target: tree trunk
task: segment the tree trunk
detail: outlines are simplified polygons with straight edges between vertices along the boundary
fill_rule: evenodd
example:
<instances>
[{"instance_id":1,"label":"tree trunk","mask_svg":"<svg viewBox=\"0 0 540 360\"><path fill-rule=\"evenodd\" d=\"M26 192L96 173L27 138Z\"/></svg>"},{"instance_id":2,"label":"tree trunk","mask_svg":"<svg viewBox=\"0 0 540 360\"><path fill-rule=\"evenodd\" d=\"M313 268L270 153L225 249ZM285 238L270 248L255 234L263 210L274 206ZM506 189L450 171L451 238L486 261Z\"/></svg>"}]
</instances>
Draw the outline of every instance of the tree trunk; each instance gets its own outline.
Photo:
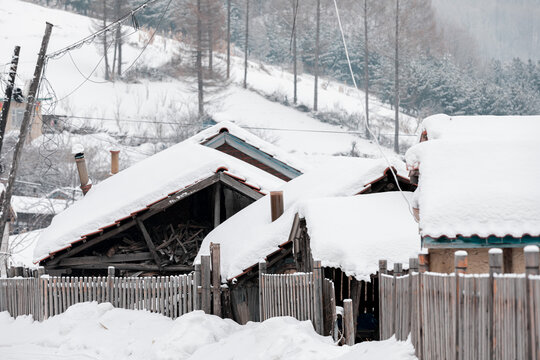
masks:
<instances>
[{"instance_id":1,"label":"tree trunk","mask_svg":"<svg viewBox=\"0 0 540 360\"><path fill-rule=\"evenodd\" d=\"M298 4L298 0L293 0L293 35L293 74L294 80L293 103L297 105L297 38L296 34L297 26L297 18Z\"/></svg>"},{"instance_id":2,"label":"tree trunk","mask_svg":"<svg viewBox=\"0 0 540 360\"><path fill-rule=\"evenodd\" d=\"M395 28L395 84L394 95L395 99L394 103L395 111L395 123L394 146L394 151L399 154L399 0L396 0Z\"/></svg>"},{"instance_id":3,"label":"tree trunk","mask_svg":"<svg viewBox=\"0 0 540 360\"><path fill-rule=\"evenodd\" d=\"M106 31L103 35L103 47L105 66L105 80L109 80L110 79L108 55L108 46L107 37L107 33ZM103 0L103 27L106 27L107 23L107 0Z\"/></svg>"},{"instance_id":4,"label":"tree trunk","mask_svg":"<svg viewBox=\"0 0 540 360\"><path fill-rule=\"evenodd\" d=\"M245 24L245 32L244 61L244 79L243 86L245 90L247 87L247 82L248 60L248 50L249 28L249 8L250 0L246 0L246 11L245 15L246 19Z\"/></svg>"},{"instance_id":5,"label":"tree trunk","mask_svg":"<svg viewBox=\"0 0 540 360\"><path fill-rule=\"evenodd\" d=\"M118 30L119 28L118 47L118 76L120 77L122 74L122 46L123 44L121 30L121 25L119 25Z\"/></svg>"},{"instance_id":6,"label":"tree trunk","mask_svg":"<svg viewBox=\"0 0 540 360\"><path fill-rule=\"evenodd\" d=\"M208 49L208 57L209 55L208 64L208 71L209 69L210 76L212 76L213 70L213 34L211 21L209 21L208 24L208 42L209 40Z\"/></svg>"},{"instance_id":7,"label":"tree trunk","mask_svg":"<svg viewBox=\"0 0 540 360\"><path fill-rule=\"evenodd\" d=\"M364 60L365 94L365 115L366 125L365 134L366 138L370 139L369 128L369 61L368 38L368 32L367 9L367 0L364 0Z\"/></svg>"},{"instance_id":8,"label":"tree trunk","mask_svg":"<svg viewBox=\"0 0 540 360\"><path fill-rule=\"evenodd\" d=\"M199 119L202 119L204 115L204 107L203 100L204 102L203 91L203 82L202 59L202 32L201 9L201 0L197 0L197 41L196 64L197 71L198 91L198 111Z\"/></svg>"},{"instance_id":9,"label":"tree trunk","mask_svg":"<svg viewBox=\"0 0 540 360\"><path fill-rule=\"evenodd\" d=\"M317 0L316 9L316 35L315 58L315 66L314 77L315 75L314 84L314 101L313 110L318 112L318 88L319 66L320 42L320 0Z\"/></svg>"},{"instance_id":10,"label":"tree trunk","mask_svg":"<svg viewBox=\"0 0 540 360\"><path fill-rule=\"evenodd\" d=\"M231 78L230 77L230 30L231 10L231 0L227 0L227 79Z\"/></svg>"}]
</instances>

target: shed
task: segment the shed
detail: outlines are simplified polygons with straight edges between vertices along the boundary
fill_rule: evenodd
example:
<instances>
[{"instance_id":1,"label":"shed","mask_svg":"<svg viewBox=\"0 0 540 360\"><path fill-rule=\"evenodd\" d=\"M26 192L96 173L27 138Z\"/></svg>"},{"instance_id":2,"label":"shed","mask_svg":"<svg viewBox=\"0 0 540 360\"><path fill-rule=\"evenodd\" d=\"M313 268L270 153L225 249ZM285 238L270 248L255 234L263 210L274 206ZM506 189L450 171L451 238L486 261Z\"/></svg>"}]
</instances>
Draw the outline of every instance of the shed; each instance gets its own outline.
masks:
<instances>
[{"instance_id":1,"label":"shed","mask_svg":"<svg viewBox=\"0 0 540 360\"><path fill-rule=\"evenodd\" d=\"M540 244L540 189L538 185L540 178L540 163L537 159L540 149L540 143L537 138L540 133L540 116L468 117L451 117L438 115L424 120L424 141L412 147L406 154L408 168L417 174L418 188L413 199L419 216L419 224L423 245L430 250L430 270L441 272L453 272L453 253L457 250L466 250L469 254L469 270L475 272L488 272L488 250L493 247L504 248L505 272L524 272L522 248L529 244Z\"/></svg>"},{"instance_id":2,"label":"shed","mask_svg":"<svg viewBox=\"0 0 540 360\"><path fill-rule=\"evenodd\" d=\"M53 219L51 224L40 236L34 254L34 259L44 265L50 272L78 274L98 274L106 272L108 266L113 265L124 274L145 272L168 273L191 271L193 260L205 235L216 226L265 194L283 184L283 180L247 163L208 147L187 141L171 147L128 168L93 186L86 195Z\"/></svg>"}]
</instances>

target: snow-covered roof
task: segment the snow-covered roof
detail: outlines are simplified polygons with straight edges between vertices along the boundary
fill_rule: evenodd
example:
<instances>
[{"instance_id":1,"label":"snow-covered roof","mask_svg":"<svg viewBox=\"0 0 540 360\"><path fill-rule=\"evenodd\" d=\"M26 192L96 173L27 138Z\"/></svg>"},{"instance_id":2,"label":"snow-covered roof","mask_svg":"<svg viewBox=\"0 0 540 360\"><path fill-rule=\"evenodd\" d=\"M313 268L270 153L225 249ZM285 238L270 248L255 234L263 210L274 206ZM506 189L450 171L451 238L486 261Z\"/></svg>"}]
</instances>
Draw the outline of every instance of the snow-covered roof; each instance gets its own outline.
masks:
<instances>
[{"instance_id":1,"label":"snow-covered roof","mask_svg":"<svg viewBox=\"0 0 540 360\"><path fill-rule=\"evenodd\" d=\"M218 135L225 130L230 134L257 148L263 152L284 163L294 168L303 172L309 169L309 166L295 156L278 147L256 135L244 129L230 121L222 121L198 133L187 140L202 144Z\"/></svg>"},{"instance_id":2,"label":"snow-covered roof","mask_svg":"<svg viewBox=\"0 0 540 360\"><path fill-rule=\"evenodd\" d=\"M458 139L462 140L467 139L486 140L505 139L524 140L526 139L533 140L537 139L540 132L540 116L450 116L443 114L439 114L428 117L423 121L422 126L429 140L436 139Z\"/></svg>"},{"instance_id":3,"label":"snow-covered roof","mask_svg":"<svg viewBox=\"0 0 540 360\"><path fill-rule=\"evenodd\" d=\"M540 151L540 141L527 139L530 134L525 134L525 139L514 140L509 134L510 140L504 140L496 137L492 140L464 139L466 140L449 139L431 140L415 145L406 154L407 163L410 168L417 168L420 174L418 188L415 193L415 201L419 209L421 235L436 238L443 236L450 238L477 236L483 238L491 236L502 237L508 235L519 238L526 234L533 236L540 236L540 162L538 158ZM540 134L540 128L534 135Z\"/></svg>"},{"instance_id":4,"label":"snow-covered roof","mask_svg":"<svg viewBox=\"0 0 540 360\"><path fill-rule=\"evenodd\" d=\"M267 255L278 249L279 245L287 241L295 215L298 211L299 205L302 201L324 197L351 196L359 193L367 189L371 183L382 177L388 169L387 163L382 159L373 159L336 157L314 169L286 183L279 190L283 190L284 202L284 214L275 221L271 223L270 206L270 200L268 196L260 199L224 222L205 237L197 258L209 254L209 243L221 243L221 265L222 276L227 279L234 277L242 273L244 269L256 263ZM404 163L397 159L390 159L392 166L397 169L399 175L406 178L407 174Z\"/></svg>"},{"instance_id":5,"label":"snow-covered roof","mask_svg":"<svg viewBox=\"0 0 540 360\"><path fill-rule=\"evenodd\" d=\"M138 163L93 186L84 198L77 201L65 211L54 217L50 226L42 232L34 253L34 260L38 261L48 257L50 253L63 249L80 240L82 236L113 224L119 219L127 217L174 192L178 191L215 174L218 170L226 168L225 173L235 177L264 193L279 187L283 181L251 165L211 148L189 142L185 142L173 146Z\"/></svg>"},{"instance_id":6,"label":"snow-covered roof","mask_svg":"<svg viewBox=\"0 0 540 360\"><path fill-rule=\"evenodd\" d=\"M314 259L320 259L323 266L341 268L348 276L354 276L359 280L369 280L369 275L377 272L379 259L386 259L391 263L401 262L407 264L410 257L416 257L420 249L420 236L418 232L418 226L403 196L409 199L413 196L411 192L386 192L358 196L335 198L324 198L307 201L300 206L299 215L306 220L312 254Z\"/></svg>"},{"instance_id":7,"label":"snow-covered roof","mask_svg":"<svg viewBox=\"0 0 540 360\"><path fill-rule=\"evenodd\" d=\"M57 199L41 198L25 196L17 196L13 195L11 200L11 204L13 211L18 214L26 213L30 214L34 214L53 215L57 214L61 212L67 208L71 202L69 201Z\"/></svg>"}]
</instances>

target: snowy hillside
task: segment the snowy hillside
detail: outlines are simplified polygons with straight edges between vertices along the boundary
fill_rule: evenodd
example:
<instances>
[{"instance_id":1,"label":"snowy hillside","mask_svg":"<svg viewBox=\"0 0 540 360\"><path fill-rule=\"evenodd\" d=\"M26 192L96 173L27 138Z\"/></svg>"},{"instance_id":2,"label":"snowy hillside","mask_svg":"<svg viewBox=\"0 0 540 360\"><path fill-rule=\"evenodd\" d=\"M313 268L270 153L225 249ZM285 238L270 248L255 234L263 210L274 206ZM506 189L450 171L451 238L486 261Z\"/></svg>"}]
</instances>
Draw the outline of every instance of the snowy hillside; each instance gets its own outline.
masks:
<instances>
[{"instance_id":1,"label":"snowy hillside","mask_svg":"<svg viewBox=\"0 0 540 360\"><path fill-rule=\"evenodd\" d=\"M72 51L58 59L51 59L47 65L41 96L54 99L43 102L43 113L68 116L61 125L79 133L76 141L95 145L103 150L103 158L108 157L107 149L116 144L129 155L128 164L162 149L162 142L169 145L200 129L201 125L195 122L196 92L192 81L165 76L159 81L145 79L132 83L104 81L104 75L101 49L95 42ZM352 133L345 133L351 129L335 124L323 123L308 112L303 112L280 103L292 98L292 74L277 68L252 62L248 74L249 91L239 87L242 71L241 58L233 58L232 84L221 93L207 97L209 115L216 121L229 120L249 129L289 151L307 155L319 154L326 155L348 152L353 148L363 156L379 156L376 146ZM62 48L90 34L94 20L80 15L42 7L16 0L4 0L0 6L0 37L5 50L0 55L0 64L9 63L13 46L22 45L18 84L22 88L32 73L46 20L54 24L48 53ZM344 85L323 80L320 92L320 114L326 114L325 118L341 116L351 118L353 123L362 121L358 116L363 113L363 95ZM174 40L156 36L137 62L137 66L152 68L163 66L173 59L187 59L190 55L189 50ZM150 33L143 30L136 32L131 28L125 27L124 70L132 64L150 37ZM371 103L372 117L379 133L391 135L393 128L392 111L374 99ZM299 103L311 108L313 77L303 74L299 79ZM413 135L417 129L416 119L402 116L402 143L410 144L416 140ZM64 135L63 142L71 142L71 136ZM8 65L4 65L2 77L6 75ZM147 141L158 145L143 145ZM363 135L363 125L359 125Z\"/></svg>"}]
</instances>

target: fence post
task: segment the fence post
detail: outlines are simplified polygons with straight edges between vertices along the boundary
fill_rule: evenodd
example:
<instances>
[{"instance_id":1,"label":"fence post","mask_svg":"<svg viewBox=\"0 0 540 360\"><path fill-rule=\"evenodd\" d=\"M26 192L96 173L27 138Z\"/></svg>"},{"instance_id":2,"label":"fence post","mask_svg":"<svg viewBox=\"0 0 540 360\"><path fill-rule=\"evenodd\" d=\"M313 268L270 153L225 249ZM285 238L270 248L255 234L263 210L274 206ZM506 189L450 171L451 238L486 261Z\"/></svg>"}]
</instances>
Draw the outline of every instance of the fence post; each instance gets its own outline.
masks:
<instances>
[{"instance_id":1,"label":"fence post","mask_svg":"<svg viewBox=\"0 0 540 360\"><path fill-rule=\"evenodd\" d=\"M455 270L455 282L456 290L455 297L456 295L455 304L455 343L456 355L455 359L457 360L460 358L459 355L461 351L460 347L461 343L459 334L460 334L459 328L461 312L461 289L460 282L461 282L459 274L465 274L468 266L467 251L460 250L455 252L454 260Z\"/></svg>"},{"instance_id":2,"label":"fence post","mask_svg":"<svg viewBox=\"0 0 540 360\"><path fill-rule=\"evenodd\" d=\"M383 340L383 323L385 314L382 310L383 296L386 294L383 294L382 281L382 274L387 274L387 260L379 260L378 284L378 306L377 315L379 331L379 340Z\"/></svg>"},{"instance_id":3,"label":"fence post","mask_svg":"<svg viewBox=\"0 0 540 360\"><path fill-rule=\"evenodd\" d=\"M418 344L418 349L416 349L416 354L419 359L423 359L424 345L424 335L425 337L423 326L423 297L424 273L429 271L429 253L425 252L421 252L418 256L419 271L418 282L418 292L419 290L418 302L419 306L418 311L418 316L419 320L418 327L418 337L419 335Z\"/></svg>"},{"instance_id":4,"label":"fence post","mask_svg":"<svg viewBox=\"0 0 540 360\"><path fill-rule=\"evenodd\" d=\"M266 320L265 306L264 301L264 291L265 283L263 275L266 274L267 270L267 265L265 261L261 261L260 263L259 261L259 312L260 320L261 322L265 320Z\"/></svg>"},{"instance_id":5,"label":"fence post","mask_svg":"<svg viewBox=\"0 0 540 360\"><path fill-rule=\"evenodd\" d=\"M212 267L212 271L211 275L212 279L213 306L213 314L222 317L221 306L221 286L220 263L220 244L215 243L211 243L210 248L211 259Z\"/></svg>"},{"instance_id":6,"label":"fence post","mask_svg":"<svg viewBox=\"0 0 540 360\"><path fill-rule=\"evenodd\" d=\"M343 317L344 326L345 344L351 346L355 345L355 330L354 325L353 304L352 299L343 299L344 311L344 319Z\"/></svg>"},{"instance_id":7,"label":"fence post","mask_svg":"<svg viewBox=\"0 0 540 360\"><path fill-rule=\"evenodd\" d=\"M43 281L41 278L45 273L45 269L43 266L39 266L37 270L36 276L37 278L37 303L38 321L42 321L44 319L45 315L44 311L45 307L44 303L45 299L44 295L43 297L44 291Z\"/></svg>"},{"instance_id":8,"label":"fence post","mask_svg":"<svg viewBox=\"0 0 540 360\"><path fill-rule=\"evenodd\" d=\"M114 305L114 290L113 279L115 274L115 270L114 266L110 266L108 267L107 286L107 301Z\"/></svg>"},{"instance_id":9,"label":"fence post","mask_svg":"<svg viewBox=\"0 0 540 360\"><path fill-rule=\"evenodd\" d=\"M200 300L201 288L200 290L201 284L201 263L195 263L195 270L193 282L193 309L196 310L201 310L201 304Z\"/></svg>"},{"instance_id":10,"label":"fence post","mask_svg":"<svg viewBox=\"0 0 540 360\"><path fill-rule=\"evenodd\" d=\"M397 281L397 277L402 275L402 263L394 263L393 272L393 302L392 300L393 308L393 329L392 333L394 334L397 340L401 340L398 336L399 321L400 313L398 309L398 304Z\"/></svg>"},{"instance_id":11,"label":"fence post","mask_svg":"<svg viewBox=\"0 0 540 360\"><path fill-rule=\"evenodd\" d=\"M413 345L417 345L413 342L417 339L417 335L412 335L413 329L412 325L413 323L413 316L417 316L417 309L413 303L413 276L413 272L418 273L419 264L418 262L418 258L409 258L409 307L408 312L409 310L409 318L408 329L412 339Z\"/></svg>"},{"instance_id":12,"label":"fence post","mask_svg":"<svg viewBox=\"0 0 540 360\"><path fill-rule=\"evenodd\" d=\"M494 274L499 274L503 273L503 253L502 249L497 248L493 248L488 251L489 263L489 295L488 301L489 323L488 333L489 339L489 359L493 359L494 357L495 334L494 329L494 308L493 304L494 300Z\"/></svg>"},{"instance_id":13,"label":"fence post","mask_svg":"<svg viewBox=\"0 0 540 360\"><path fill-rule=\"evenodd\" d=\"M211 290L210 286L211 282L210 275L210 255L201 255L201 283L202 287L201 300L201 309L207 314L211 314Z\"/></svg>"},{"instance_id":14,"label":"fence post","mask_svg":"<svg viewBox=\"0 0 540 360\"><path fill-rule=\"evenodd\" d=\"M526 283L526 300L527 322L527 359L537 359L536 333L535 324L534 318L535 320L534 298L531 289L531 280L529 279L530 275L538 275L539 273L540 260L539 255L539 247L534 245L529 245L524 248Z\"/></svg>"},{"instance_id":15,"label":"fence post","mask_svg":"<svg viewBox=\"0 0 540 360\"><path fill-rule=\"evenodd\" d=\"M323 335L324 329L323 321L324 317L323 312L323 295L322 286L323 278L321 264L321 260L314 260L313 264L314 296L314 307L315 311L314 318L316 331L321 335Z\"/></svg>"}]
</instances>

